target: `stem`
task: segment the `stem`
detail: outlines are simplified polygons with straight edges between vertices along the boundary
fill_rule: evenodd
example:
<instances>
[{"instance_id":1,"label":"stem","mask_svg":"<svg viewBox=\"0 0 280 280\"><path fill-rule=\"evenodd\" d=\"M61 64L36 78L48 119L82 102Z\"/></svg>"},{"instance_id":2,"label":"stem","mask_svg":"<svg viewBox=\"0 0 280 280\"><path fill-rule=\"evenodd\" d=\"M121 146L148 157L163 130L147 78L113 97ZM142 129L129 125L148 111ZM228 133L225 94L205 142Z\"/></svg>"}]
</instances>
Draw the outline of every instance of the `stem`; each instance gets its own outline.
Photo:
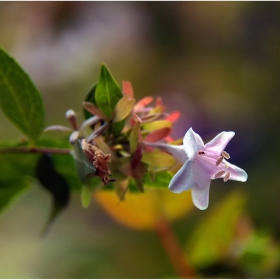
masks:
<instances>
[{"instance_id":1,"label":"stem","mask_svg":"<svg viewBox=\"0 0 280 280\"><path fill-rule=\"evenodd\" d=\"M181 247L169 222L165 219L161 219L158 223L156 229L156 230L170 260L178 274L181 278L197 278L192 268L188 262L184 253Z\"/></svg>"},{"instance_id":2,"label":"stem","mask_svg":"<svg viewBox=\"0 0 280 280\"><path fill-rule=\"evenodd\" d=\"M57 148L41 147L9 147L11 148L6 148L0 149L0 153L45 153L43 154L47 153L66 154L70 154L72 150L68 149Z\"/></svg>"}]
</instances>

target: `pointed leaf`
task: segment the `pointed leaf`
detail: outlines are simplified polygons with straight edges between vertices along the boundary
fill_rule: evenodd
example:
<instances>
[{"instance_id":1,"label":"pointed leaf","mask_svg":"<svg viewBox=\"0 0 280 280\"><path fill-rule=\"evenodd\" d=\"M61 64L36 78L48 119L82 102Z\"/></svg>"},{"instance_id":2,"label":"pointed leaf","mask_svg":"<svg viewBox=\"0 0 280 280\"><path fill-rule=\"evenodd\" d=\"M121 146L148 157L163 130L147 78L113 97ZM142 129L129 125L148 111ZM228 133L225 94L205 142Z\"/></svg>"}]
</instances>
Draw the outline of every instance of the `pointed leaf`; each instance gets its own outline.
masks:
<instances>
[{"instance_id":1,"label":"pointed leaf","mask_svg":"<svg viewBox=\"0 0 280 280\"><path fill-rule=\"evenodd\" d=\"M96 87L98 85L94 85L93 87L87 95L86 100L85 98L85 102L89 102L95 105L96 105L95 95ZM83 111L85 119L87 119L91 117L92 117L92 115L89 111L84 108Z\"/></svg>"},{"instance_id":2,"label":"pointed leaf","mask_svg":"<svg viewBox=\"0 0 280 280\"><path fill-rule=\"evenodd\" d=\"M130 144L130 152L133 154L135 151L138 145L140 130L140 123L138 122L136 122L132 128L131 131L129 140Z\"/></svg>"},{"instance_id":3,"label":"pointed leaf","mask_svg":"<svg viewBox=\"0 0 280 280\"><path fill-rule=\"evenodd\" d=\"M108 119L106 115L100 110L99 109L97 106L90 102L83 102L83 106L85 110L86 109L90 114L98 116L101 119L106 120ZM87 113L86 116L87 117L89 118Z\"/></svg>"},{"instance_id":4,"label":"pointed leaf","mask_svg":"<svg viewBox=\"0 0 280 280\"><path fill-rule=\"evenodd\" d=\"M142 124L143 130L145 130L151 132L159 129L166 128L172 128L172 123L170 121L162 120L156 120L158 121L154 121L149 123Z\"/></svg>"},{"instance_id":5,"label":"pointed leaf","mask_svg":"<svg viewBox=\"0 0 280 280\"><path fill-rule=\"evenodd\" d=\"M114 109L113 116L113 122L119 122L123 120L130 114L135 103L135 99L132 99L128 96L124 96L119 100Z\"/></svg>"},{"instance_id":6,"label":"pointed leaf","mask_svg":"<svg viewBox=\"0 0 280 280\"><path fill-rule=\"evenodd\" d=\"M150 110L148 114L149 115L156 115L160 116L164 111L166 108L166 107L161 105L157 105L157 106Z\"/></svg>"},{"instance_id":7,"label":"pointed leaf","mask_svg":"<svg viewBox=\"0 0 280 280\"><path fill-rule=\"evenodd\" d=\"M153 101L153 97L148 96L146 97L145 97L141 99L136 103L135 108L134 106L135 111L137 111L143 108L147 105L151 103Z\"/></svg>"},{"instance_id":8,"label":"pointed leaf","mask_svg":"<svg viewBox=\"0 0 280 280\"><path fill-rule=\"evenodd\" d=\"M95 92L95 100L98 107L102 112L110 118L112 116L113 112L114 109L119 100L123 97L123 95L119 87L104 64L101 66L101 70L99 78Z\"/></svg>"},{"instance_id":9,"label":"pointed leaf","mask_svg":"<svg viewBox=\"0 0 280 280\"><path fill-rule=\"evenodd\" d=\"M175 165L176 163L176 161L173 156L170 155L166 153L158 151L153 151L151 152L144 152L142 155L142 162L143 162L149 165L164 168L169 168Z\"/></svg>"},{"instance_id":10,"label":"pointed leaf","mask_svg":"<svg viewBox=\"0 0 280 280\"><path fill-rule=\"evenodd\" d=\"M171 130L171 128L165 128L167 127L163 128L162 128L154 131L147 135L146 139L145 137L145 142L156 142L165 138L170 134Z\"/></svg>"},{"instance_id":11,"label":"pointed leaf","mask_svg":"<svg viewBox=\"0 0 280 280\"><path fill-rule=\"evenodd\" d=\"M140 192L144 193L144 185L141 179L134 179L134 182L137 188Z\"/></svg>"},{"instance_id":12,"label":"pointed leaf","mask_svg":"<svg viewBox=\"0 0 280 280\"><path fill-rule=\"evenodd\" d=\"M0 50L0 104L4 113L23 133L33 140L36 140L43 130L44 124L44 110L41 96L29 77L16 61L1 49Z\"/></svg>"},{"instance_id":13,"label":"pointed leaf","mask_svg":"<svg viewBox=\"0 0 280 280\"><path fill-rule=\"evenodd\" d=\"M176 111L170 114L170 115L165 118L165 120L167 120L173 123L177 121L180 117L181 115L180 111Z\"/></svg>"},{"instance_id":14,"label":"pointed leaf","mask_svg":"<svg viewBox=\"0 0 280 280\"><path fill-rule=\"evenodd\" d=\"M83 185L81 195L82 206L85 208L88 208L91 202L92 196L92 187L91 189L90 185Z\"/></svg>"},{"instance_id":15,"label":"pointed leaf","mask_svg":"<svg viewBox=\"0 0 280 280\"><path fill-rule=\"evenodd\" d=\"M129 96L130 98L134 98L134 93L131 83L128 81L123 81L122 84L122 89L123 95Z\"/></svg>"}]
</instances>

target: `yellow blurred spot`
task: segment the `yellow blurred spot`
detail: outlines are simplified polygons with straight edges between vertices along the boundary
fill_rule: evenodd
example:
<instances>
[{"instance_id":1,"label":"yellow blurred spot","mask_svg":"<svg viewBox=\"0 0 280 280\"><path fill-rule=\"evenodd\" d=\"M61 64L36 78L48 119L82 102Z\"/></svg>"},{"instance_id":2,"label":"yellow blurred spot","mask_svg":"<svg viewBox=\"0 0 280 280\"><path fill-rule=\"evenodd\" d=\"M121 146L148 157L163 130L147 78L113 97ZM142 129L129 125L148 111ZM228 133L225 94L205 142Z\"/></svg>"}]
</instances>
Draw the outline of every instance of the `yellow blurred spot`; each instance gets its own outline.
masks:
<instances>
[{"instance_id":1,"label":"yellow blurred spot","mask_svg":"<svg viewBox=\"0 0 280 280\"><path fill-rule=\"evenodd\" d=\"M120 202L116 194L112 191L101 191L94 194L93 196L108 214L117 221L126 226L136 229L143 230L147 230L156 228L158 221L163 217L169 221L173 221L181 218L188 213L194 208L191 197L190 191L179 194L175 194L167 189L156 190L150 189L146 189L144 194L136 193L126 193L125 200Z\"/></svg>"}]
</instances>

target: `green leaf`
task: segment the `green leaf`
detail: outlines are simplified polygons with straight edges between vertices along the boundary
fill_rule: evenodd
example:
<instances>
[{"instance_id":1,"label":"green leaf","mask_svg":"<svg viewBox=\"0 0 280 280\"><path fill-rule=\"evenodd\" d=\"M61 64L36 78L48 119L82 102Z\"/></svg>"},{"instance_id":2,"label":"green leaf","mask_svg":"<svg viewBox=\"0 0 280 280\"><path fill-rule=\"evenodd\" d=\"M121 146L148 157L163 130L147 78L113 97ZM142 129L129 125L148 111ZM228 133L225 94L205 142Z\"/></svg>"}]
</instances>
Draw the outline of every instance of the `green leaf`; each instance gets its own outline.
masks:
<instances>
[{"instance_id":1,"label":"green leaf","mask_svg":"<svg viewBox=\"0 0 280 280\"><path fill-rule=\"evenodd\" d=\"M81 195L82 206L85 208L88 208L90 204L92 197L92 190L90 186L88 185L83 185Z\"/></svg>"},{"instance_id":2,"label":"green leaf","mask_svg":"<svg viewBox=\"0 0 280 280\"><path fill-rule=\"evenodd\" d=\"M121 121L116 123L112 123L112 132L114 136L116 136L120 135L122 131L125 124L125 120L123 120Z\"/></svg>"},{"instance_id":3,"label":"green leaf","mask_svg":"<svg viewBox=\"0 0 280 280\"><path fill-rule=\"evenodd\" d=\"M226 255L228 250L230 250L230 245L233 237L236 224L238 218L241 214L245 204L246 198L244 193L238 190L233 192L223 200L207 215L195 229L187 242L186 251L191 262L197 266L206 266L216 262L220 259L223 259Z\"/></svg>"},{"instance_id":4,"label":"green leaf","mask_svg":"<svg viewBox=\"0 0 280 280\"><path fill-rule=\"evenodd\" d=\"M175 165L176 164L176 160L170 155L166 153L158 151L154 151L150 152L145 152L142 154L142 158L141 161L149 165L164 168L169 168Z\"/></svg>"},{"instance_id":5,"label":"green leaf","mask_svg":"<svg viewBox=\"0 0 280 280\"><path fill-rule=\"evenodd\" d=\"M109 118L112 117L113 112L115 107L118 102L123 96L121 90L111 75L109 71L104 64L101 66L101 70L99 78L95 92L95 99L96 103L100 110L102 110L104 114L108 116Z\"/></svg>"},{"instance_id":6,"label":"green leaf","mask_svg":"<svg viewBox=\"0 0 280 280\"><path fill-rule=\"evenodd\" d=\"M52 159L49 155L43 154L38 163L36 173L38 179L42 185L46 190L50 192L53 198L53 206L48 220L44 228L43 233L45 234L51 224L57 216L68 204L70 198L70 194L69 187L67 182L61 174L57 172L54 166Z\"/></svg>"},{"instance_id":7,"label":"green leaf","mask_svg":"<svg viewBox=\"0 0 280 280\"><path fill-rule=\"evenodd\" d=\"M119 122L125 119L131 112L136 100L134 99L132 99L128 96L123 96L118 102L115 107L114 109L113 116L113 122Z\"/></svg>"},{"instance_id":8,"label":"green leaf","mask_svg":"<svg viewBox=\"0 0 280 280\"><path fill-rule=\"evenodd\" d=\"M0 211L4 210L8 206L17 198L26 191L28 190L31 185L29 178L34 176L34 172L38 155L36 154L11 154L13 153L5 154L0 154L0 207ZM12 145L5 145L5 147L9 147Z\"/></svg>"},{"instance_id":9,"label":"green leaf","mask_svg":"<svg viewBox=\"0 0 280 280\"><path fill-rule=\"evenodd\" d=\"M85 155L81 146L80 140L79 140L75 142L74 147L74 157L76 162L76 166L79 178L80 178L82 182L88 181L86 180L91 177L94 175L96 171L96 169L93 165L89 160L86 155Z\"/></svg>"},{"instance_id":10,"label":"green leaf","mask_svg":"<svg viewBox=\"0 0 280 280\"><path fill-rule=\"evenodd\" d=\"M0 211L2 211L8 206L19 196L30 187L30 182L29 184L28 180L20 180L16 182L14 182L4 183L0 181Z\"/></svg>"},{"instance_id":11,"label":"green leaf","mask_svg":"<svg viewBox=\"0 0 280 280\"><path fill-rule=\"evenodd\" d=\"M41 96L29 77L25 72L18 64L17 62L1 49L0 50L0 104L4 113L18 128L32 140L36 140L43 130L44 124L44 110Z\"/></svg>"},{"instance_id":12,"label":"green leaf","mask_svg":"<svg viewBox=\"0 0 280 280\"><path fill-rule=\"evenodd\" d=\"M152 179L150 174L148 173L145 174L143 178L143 182L145 187L152 188L168 188L168 186L172 178L172 175L167 171L163 171L161 172L157 172L154 179Z\"/></svg>"},{"instance_id":13,"label":"green leaf","mask_svg":"<svg viewBox=\"0 0 280 280\"><path fill-rule=\"evenodd\" d=\"M133 154L135 151L138 145L140 130L140 123L138 122L137 121L133 127L132 127L129 140L130 146L130 152Z\"/></svg>"},{"instance_id":14,"label":"green leaf","mask_svg":"<svg viewBox=\"0 0 280 280\"><path fill-rule=\"evenodd\" d=\"M161 129L166 128L172 128L172 123L170 121L162 120L156 120L158 121L149 122L151 123L146 123L142 125L143 130L149 131L150 132Z\"/></svg>"},{"instance_id":15,"label":"green leaf","mask_svg":"<svg viewBox=\"0 0 280 280\"><path fill-rule=\"evenodd\" d=\"M88 94L85 100L86 102L90 102L94 104L95 105L96 105L95 96L96 86L95 84ZM84 108L83 111L85 119L87 119L93 116L89 111Z\"/></svg>"}]
</instances>

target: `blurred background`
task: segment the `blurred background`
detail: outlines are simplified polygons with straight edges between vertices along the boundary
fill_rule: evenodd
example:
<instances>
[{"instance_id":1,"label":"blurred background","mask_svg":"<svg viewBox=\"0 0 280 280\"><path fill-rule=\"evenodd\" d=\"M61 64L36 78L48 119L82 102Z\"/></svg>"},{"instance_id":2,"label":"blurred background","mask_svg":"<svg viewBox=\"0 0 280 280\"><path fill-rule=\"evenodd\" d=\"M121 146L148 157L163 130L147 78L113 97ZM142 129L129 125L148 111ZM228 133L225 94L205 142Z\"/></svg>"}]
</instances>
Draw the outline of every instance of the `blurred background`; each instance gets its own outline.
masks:
<instances>
[{"instance_id":1,"label":"blurred background","mask_svg":"<svg viewBox=\"0 0 280 280\"><path fill-rule=\"evenodd\" d=\"M237 133L226 149L232 157L231 162L246 170L249 176L248 182L244 183L214 181L211 188L209 212L217 206L228 194L237 188L246 193L245 213L255 229L277 247L280 240L280 161L280 133L279 129L280 113L280 4L275 2L73 2L0 2L0 46L9 52L30 75L43 96L46 114L46 125L56 124L67 125L64 112L71 108L77 112L78 116L82 121L82 108L81 103L98 78L101 63L105 62L119 84L125 79L131 82L137 99L147 95L161 97L169 112L180 110L182 114L180 120L174 124L173 138L182 137L190 126L207 141L223 130L232 130ZM74 195L69 206L57 219L46 238L40 237L40 231L47 217L50 206L50 196L39 188L34 187L0 216L0 278L160 278L177 277L154 231L132 229L117 222L98 204L93 202L88 210L82 208L79 195ZM207 212L195 209L189 214L173 223L180 240L183 244ZM265 267L260 274L244 274L261 277L280 277L279 251L267 258L268 247L260 245L259 255L265 254ZM14 129L0 110L0 141L20 139L20 132ZM219 277L223 268L218 267L201 275L207 277ZM258 264L258 259L251 262Z\"/></svg>"}]
</instances>

